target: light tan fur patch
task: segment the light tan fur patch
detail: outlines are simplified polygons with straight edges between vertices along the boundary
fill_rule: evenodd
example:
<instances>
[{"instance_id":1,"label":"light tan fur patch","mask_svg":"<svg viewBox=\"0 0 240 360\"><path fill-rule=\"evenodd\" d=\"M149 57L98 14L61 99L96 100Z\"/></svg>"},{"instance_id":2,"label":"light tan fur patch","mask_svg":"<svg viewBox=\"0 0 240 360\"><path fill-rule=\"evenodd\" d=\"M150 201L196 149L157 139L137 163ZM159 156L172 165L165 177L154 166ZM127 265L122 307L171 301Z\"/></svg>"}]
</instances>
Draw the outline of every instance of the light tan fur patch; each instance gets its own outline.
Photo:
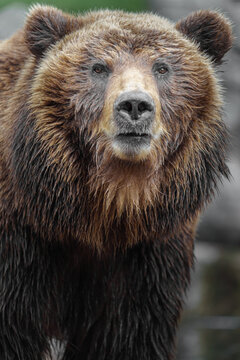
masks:
<instances>
[{"instance_id":1,"label":"light tan fur patch","mask_svg":"<svg viewBox=\"0 0 240 360\"><path fill-rule=\"evenodd\" d=\"M119 96L125 92L132 91L142 91L148 93L154 101L156 109L152 129L152 135L155 140L159 139L160 133L166 132L161 121L161 108L157 86L153 76L150 71L143 66L135 65L130 63L127 67L126 64L118 69L110 81L106 93L105 104L102 113L102 115L97 125L92 130L92 135L94 136L104 134L111 138L114 136L117 130L114 121L114 103ZM151 149L145 149L143 148L141 152L131 159L137 161L145 159L150 152ZM126 155L116 146L112 146L112 150L116 156L122 159L126 159Z\"/></svg>"}]
</instances>

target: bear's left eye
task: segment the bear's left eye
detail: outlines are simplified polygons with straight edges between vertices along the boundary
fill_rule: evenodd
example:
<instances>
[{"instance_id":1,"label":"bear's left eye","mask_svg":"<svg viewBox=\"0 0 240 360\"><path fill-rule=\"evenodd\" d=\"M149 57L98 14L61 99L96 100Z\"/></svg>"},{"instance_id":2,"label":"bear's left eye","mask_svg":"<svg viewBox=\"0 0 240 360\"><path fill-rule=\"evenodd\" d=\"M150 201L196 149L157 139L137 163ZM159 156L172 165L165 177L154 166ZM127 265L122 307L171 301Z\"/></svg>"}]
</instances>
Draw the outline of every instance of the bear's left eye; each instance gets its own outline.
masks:
<instances>
[{"instance_id":1,"label":"bear's left eye","mask_svg":"<svg viewBox=\"0 0 240 360\"><path fill-rule=\"evenodd\" d=\"M169 66L167 64L163 63L155 63L153 67L154 74L155 73L157 76L161 76L167 74L169 71Z\"/></svg>"},{"instance_id":2,"label":"bear's left eye","mask_svg":"<svg viewBox=\"0 0 240 360\"><path fill-rule=\"evenodd\" d=\"M94 64L92 68L92 70L93 74L98 75L108 75L109 71L106 65L102 64Z\"/></svg>"},{"instance_id":3,"label":"bear's left eye","mask_svg":"<svg viewBox=\"0 0 240 360\"><path fill-rule=\"evenodd\" d=\"M160 66L156 71L160 74L164 74L168 72L168 68L164 66Z\"/></svg>"}]
</instances>

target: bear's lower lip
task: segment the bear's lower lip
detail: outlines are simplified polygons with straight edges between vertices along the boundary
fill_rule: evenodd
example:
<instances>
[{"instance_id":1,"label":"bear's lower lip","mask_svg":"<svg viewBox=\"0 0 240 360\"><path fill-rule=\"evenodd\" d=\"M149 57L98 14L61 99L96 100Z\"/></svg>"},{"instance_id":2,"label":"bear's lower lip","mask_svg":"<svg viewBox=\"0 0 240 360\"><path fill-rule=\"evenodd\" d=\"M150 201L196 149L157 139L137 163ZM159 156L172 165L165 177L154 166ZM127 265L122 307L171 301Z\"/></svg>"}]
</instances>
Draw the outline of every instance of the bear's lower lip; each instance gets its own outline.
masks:
<instances>
[{"instance_id":1,"label":"bear's lower lip","mask_svg":"<svg viewBox=\"0 0 240 360\"><path fill-rule=\"evenodd\" d=\"M150 143L151 137L150 135L145 133L141 134L135 133L129 132L131 133L126 133L120 134L115 137L115 139L117 142L133 146L145 145L149 145Z\"/></svg>"},{"instance_id":2,"label":"bear's lower lip","mask_svg":"<svg viewBox=\"0 0 240 360\"><path fill-rule=\"evenodd\" d=\"M138 133L130 132L128 133L121 133L116 136L116 138L121 139L119 140L124 140L124 142L127 138L128 140L126 141L130 141L134 139L143 140L150 139L150 135L146 133L140 133L142 134Z\"/></svg>"},{"instance_id":3,"label":"bear's lower lip","mask_svg":"<svg viewBox=\"0 0 240 360\"><path fill-rule=\"evenodd\" d=\"M151 135L146 133L141 134L129 132L130 133L121 133L114 137L113 144L114 148L118 150L118 154L120 152L127 156L131 157L139 154L143 151L145 151L149 148L150 148L151 139Z\"/></svg>"}]
</instances>

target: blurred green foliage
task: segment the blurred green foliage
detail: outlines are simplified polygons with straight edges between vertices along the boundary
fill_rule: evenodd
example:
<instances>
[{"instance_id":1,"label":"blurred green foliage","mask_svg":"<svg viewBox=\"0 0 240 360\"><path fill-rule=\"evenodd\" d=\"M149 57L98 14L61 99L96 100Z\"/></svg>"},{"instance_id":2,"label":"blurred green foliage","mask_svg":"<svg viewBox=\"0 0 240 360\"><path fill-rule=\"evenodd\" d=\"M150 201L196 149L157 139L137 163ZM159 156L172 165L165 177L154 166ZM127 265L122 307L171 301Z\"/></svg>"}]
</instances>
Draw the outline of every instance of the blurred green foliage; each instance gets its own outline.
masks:
<instances>
[{"instance_id":1,"label":"blurred green foliage","mask_svg":"<svg viewBox=\"0 0 240 360\"><path fill-rule=\"evenodd\" d=\"M235 251L224 251L217 261L214 262L205 266L202 276L202 300L200 306L202 314L210 316L240 316L240 253ZM237 329L219 329L215 330L209 329L205 329L200 332L202 358L206 360L240 360L240 328Z\"/></svg>"},{"instance_id":2,"label":"blurred green foliage","mask_svg":"<svg viewBox=\"0 0 240 360\"><path fill-rule=\"evenodd\" d=\"M205 266L202 277L202 300L200 306L200 310L203 315L218 316L240 316L240 254L237 252L224 252L218 260Z\"/></svg>"},{"instance_id":3,"label":"blurred green foliage","mask_svg":"<svg viewBox=\"0 0 240 360\"><path fill-rule=\"evenodd\" d=\"M107 8L112 9L121 9L131 11L142 11L147 9L147 0L66 0L42 0L38 2L41 4L46 4L50 5L55 6L65 11L69 11L78 12L93 9ZM13 0L0 0L0 8L8 5L13 4L21 3L28 7L31 5L35 4L39 1L27 0L19 0L21 1Z\"/></svg>"},{"instance_id":4,"label":"blurred green foliage","mask_svg":"<svg viewBox=\"0 0 240 360\"><path fill-rule=\"evenodd\" d=\"M210 330L204 329L206 330L200 332L201 338L201 355L202 355L201 359L208 360L240 360L240 345L239 341L240 337L240 330Z\"/></svg>"}]
</instances>

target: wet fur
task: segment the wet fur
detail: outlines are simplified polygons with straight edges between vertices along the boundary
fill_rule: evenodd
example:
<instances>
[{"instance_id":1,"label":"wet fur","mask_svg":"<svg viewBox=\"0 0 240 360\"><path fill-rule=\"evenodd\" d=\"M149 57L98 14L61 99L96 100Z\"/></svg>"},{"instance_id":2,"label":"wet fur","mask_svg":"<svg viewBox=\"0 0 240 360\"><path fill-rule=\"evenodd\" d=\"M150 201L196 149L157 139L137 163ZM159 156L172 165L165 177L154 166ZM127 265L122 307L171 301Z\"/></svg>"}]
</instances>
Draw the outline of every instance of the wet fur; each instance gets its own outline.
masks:
<instances>
[{"instance_id":1,"label":"wet fur","mask_svg":"<svg viewBox=\"0 0 240 360\"><path fill-rule=\"evenodd\" d=\"M3 360L40 360L49 350L49 337L67 341L64 359L171 359L173 355L175 333L193 262L193 242L198 216L203 207L212 199L219 179L229 174L225 161L227 132L221 117L221 90L214 73L213 63L218 63L230 46L231 36L229 24L219 13L201 12L178 23L176 28L166 20L150 14L129 14L105 11L86 14L77 18L48 7L36 7L29 16L25 27L10 39L0 43L0 169L0 236L1 262L0 352ZM114 132L111 110L111 100L120 92L119 76L125 67L133 66L133 57L136 70L144 74L144 80L154 96L160 98L155 130L162 128L160 138L154 140L149 154L133 161L119 158L112 150L110 139L103 130L110 134ZM111 66L118 71L107 88L99 88L91 82L87 66L93 61L93 57L103 58ZM150 65L159 55L170 62L174 76L160 86L154 85ZM204 32L198 31L194 40L191 28L193 21L200 30L202 18L211 25L212 37L218 37L217 47L209 52ZM224 31L225 38L217 35Z\"/></svg>"}]
</instances>

